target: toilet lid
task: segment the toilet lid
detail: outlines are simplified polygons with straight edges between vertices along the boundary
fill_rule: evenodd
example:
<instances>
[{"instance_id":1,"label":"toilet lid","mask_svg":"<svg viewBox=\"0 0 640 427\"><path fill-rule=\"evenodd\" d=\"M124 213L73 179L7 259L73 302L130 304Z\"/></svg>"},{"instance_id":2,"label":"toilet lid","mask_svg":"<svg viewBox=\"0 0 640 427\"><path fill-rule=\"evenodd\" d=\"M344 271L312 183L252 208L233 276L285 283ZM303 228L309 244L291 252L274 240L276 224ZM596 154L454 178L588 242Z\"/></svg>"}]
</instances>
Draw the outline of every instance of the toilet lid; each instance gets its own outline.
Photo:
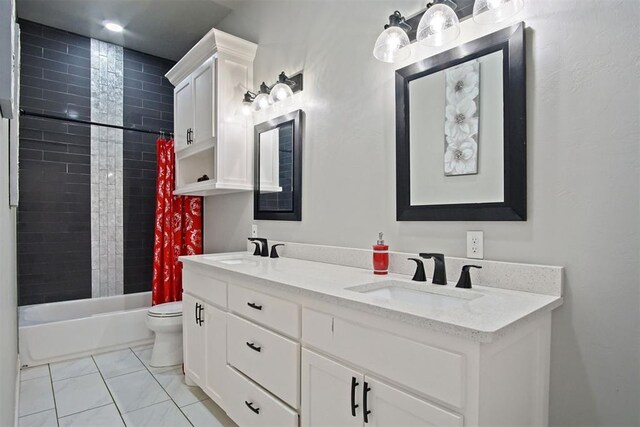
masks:
<instances>
[{"instance_id":1,"label":"toilet lid","mask_svg":"<svg viewBox=\"0 0 640 427\"><path fill-rule=\"evenodd\" d=\"M182 315L182 300L177 302L165 303L156 305L149 308L148 313L150 316L157 317L173 317Z\"/></svg>"}]
</instances>

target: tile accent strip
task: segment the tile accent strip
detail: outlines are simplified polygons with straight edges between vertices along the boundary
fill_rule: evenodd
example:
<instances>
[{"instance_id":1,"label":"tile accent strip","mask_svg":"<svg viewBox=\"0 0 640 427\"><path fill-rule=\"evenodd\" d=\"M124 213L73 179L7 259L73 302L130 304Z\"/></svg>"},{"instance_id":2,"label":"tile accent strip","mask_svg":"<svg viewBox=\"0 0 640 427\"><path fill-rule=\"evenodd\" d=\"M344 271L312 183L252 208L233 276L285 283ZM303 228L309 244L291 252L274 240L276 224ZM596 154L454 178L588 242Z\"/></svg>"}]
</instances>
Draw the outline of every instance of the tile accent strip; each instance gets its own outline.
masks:
<instances>
[{"instance_id":1,"label":"tile accent strip","mask_svg":"<svg viewBox=\"0 0 640 427\"><path fill-rule=\"evenodd\" d=\"M485 286L555 296L562 296L563 273L564 267L505 262L451 257L446 257L447 274L449 282L457 282L462 266L467 264L482 265L482 270L472 269L472 283ZM280 255L286 257L366 269L372 269L372 254L370 249L362 249L273 241L269 244L282 243L286 245L279 250ZM412 256L416 258L417 254L397 252L390 252L389 272L413 276L415 269L415 263L406 259ZM427 277L432 277L433 263L424 259ZM252 253L253 247L248 251Z\"/></svg>"},{"instance_id":2,"label":"tile accent strip","mask_svg":"<svg viewBox=\"0 0 640 427\"><path fill-rule=\"evenodd\" d=\"M92 298L123 294L123 132L120 130L91 126L91 246ZM123 48L91 38L91 121L123 125Z\"/></svg>"}]
</instances>

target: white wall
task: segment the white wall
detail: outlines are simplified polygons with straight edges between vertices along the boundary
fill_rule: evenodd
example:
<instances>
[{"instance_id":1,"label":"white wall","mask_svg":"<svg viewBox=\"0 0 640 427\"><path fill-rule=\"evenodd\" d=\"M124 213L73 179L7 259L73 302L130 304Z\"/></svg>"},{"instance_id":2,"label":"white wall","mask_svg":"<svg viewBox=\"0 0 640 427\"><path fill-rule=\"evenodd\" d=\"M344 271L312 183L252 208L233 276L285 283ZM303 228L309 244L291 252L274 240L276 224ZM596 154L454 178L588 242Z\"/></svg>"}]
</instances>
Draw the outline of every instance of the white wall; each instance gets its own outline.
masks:
<instances>
[{"instance_id":1,"label":"white wall","mask_svg":"<svg viewBox=\"0 0 640 427\"><path fill-rule=\"evenodd\" d=\"M8 172L9 156L8 137L9 121L5 119L0 119L0 426L13 426L15 414L15 392L17 369L17 296L16 273L16 256L15 209L9 209L8 182Z\"/></svg>"},{"instance_id":2,"label":"white wall","mask_svg":"<svg viewBox=\"0 0 640 427\"><path fill-rule=\"evenodd\" d=\"M640 207L639 148L640 2L633 0L529 0L519 18L527 23L528 179L529 221L512 223L482 222L395 222L394 68L373 59L372 46L388 15L398 8L408 15L424 6L425 1L272 1L244 2L221 23L220 29L259 43L255 67L255 83L274 80L279 72L305 70L305 87L295 103L307 113L304 151L302 223L259 221L260 235L274 239L365 248L374 243L378 231L383 231L392 249L412 252L438 250L452 256L465 256L465 230L481 229L485 231L485 256L490 259L562 265L566 267L565 305L553 314L550 425L640 425L640 275L639 271ZM245 249L253 214L251 194L234 194L209 198L206 203L206 250L212 252Z\"/></svg>"}]
</instances>

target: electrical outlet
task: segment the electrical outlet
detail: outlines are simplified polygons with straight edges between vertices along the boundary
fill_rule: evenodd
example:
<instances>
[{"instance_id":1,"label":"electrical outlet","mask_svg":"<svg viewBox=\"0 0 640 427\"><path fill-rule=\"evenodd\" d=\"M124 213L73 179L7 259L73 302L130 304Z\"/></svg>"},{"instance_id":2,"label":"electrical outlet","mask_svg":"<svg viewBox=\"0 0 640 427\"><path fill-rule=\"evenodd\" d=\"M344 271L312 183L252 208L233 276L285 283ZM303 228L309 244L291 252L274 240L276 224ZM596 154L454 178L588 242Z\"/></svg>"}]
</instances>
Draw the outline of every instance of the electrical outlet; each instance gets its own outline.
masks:
<instances>
[{"instance_id":1,"label":"electrical outlet","mask_svg":"<svg viewBox=\"0 0 640 427\"><path fill-rule=\"evenodd\" d=\"M258 225L256 224L252 224L251 229L251 237L258 237Z\"/></svg>"},{"instance_id":2,"label":"electrical outlet","mask_svg":"<svg viewBox=\"0 0 640 427\"><path fill-rule=\"evenodd\" d=\"M467 231L467 258L478 259L484 259L483 248L483 231Z\"/></svg>"}]
</instances>

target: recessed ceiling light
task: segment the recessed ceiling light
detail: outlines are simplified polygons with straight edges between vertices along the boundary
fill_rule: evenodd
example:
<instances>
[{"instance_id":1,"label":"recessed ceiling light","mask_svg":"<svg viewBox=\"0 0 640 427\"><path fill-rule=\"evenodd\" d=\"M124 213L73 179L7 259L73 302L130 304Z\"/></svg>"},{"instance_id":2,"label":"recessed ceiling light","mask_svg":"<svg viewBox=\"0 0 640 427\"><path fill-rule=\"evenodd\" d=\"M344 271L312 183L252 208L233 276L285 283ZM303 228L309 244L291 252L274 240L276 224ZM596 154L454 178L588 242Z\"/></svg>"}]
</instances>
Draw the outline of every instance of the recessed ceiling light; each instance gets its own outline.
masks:
<instances>
[{"instance_id":1,"label":"recessed ceiling light","mask_svg":"<svg viewBox=\"0 0 640 427\"><path fill-rule=\"evenodd\" d=\"M123 31L123 27L120 25L116 23L110 22L106 22L104 25L105 28L111 31L116 32L121 32Z\"/></svg>"}]
</instances>

